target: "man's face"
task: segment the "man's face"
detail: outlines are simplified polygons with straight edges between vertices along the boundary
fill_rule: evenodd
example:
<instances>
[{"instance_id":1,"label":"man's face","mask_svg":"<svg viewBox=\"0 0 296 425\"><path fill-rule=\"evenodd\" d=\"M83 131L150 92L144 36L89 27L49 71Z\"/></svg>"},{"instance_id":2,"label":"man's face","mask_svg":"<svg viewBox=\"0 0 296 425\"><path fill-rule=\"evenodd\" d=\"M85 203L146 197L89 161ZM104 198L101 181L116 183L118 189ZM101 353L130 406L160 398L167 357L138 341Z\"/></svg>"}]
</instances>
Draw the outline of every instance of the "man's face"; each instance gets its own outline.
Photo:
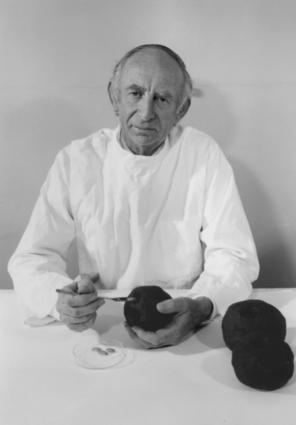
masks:
<instances>
[{"instance_id":1,"label":"man's face","mask_svg":"<svg viewBox=\"0 0 296 425\"><path fill-rule=\"evenodd\" d=\"M127 145L136 153L146 155L160 145L165 139L174 125L178 122L181 117L177 112L182 94L184 82L184 78L178 64L169 55L162 51L150 49L139 52L127 60L123 68L119 86L118 99L116 103L116 107L119 117L123 137Z\"/></svg>"}]
</instances>

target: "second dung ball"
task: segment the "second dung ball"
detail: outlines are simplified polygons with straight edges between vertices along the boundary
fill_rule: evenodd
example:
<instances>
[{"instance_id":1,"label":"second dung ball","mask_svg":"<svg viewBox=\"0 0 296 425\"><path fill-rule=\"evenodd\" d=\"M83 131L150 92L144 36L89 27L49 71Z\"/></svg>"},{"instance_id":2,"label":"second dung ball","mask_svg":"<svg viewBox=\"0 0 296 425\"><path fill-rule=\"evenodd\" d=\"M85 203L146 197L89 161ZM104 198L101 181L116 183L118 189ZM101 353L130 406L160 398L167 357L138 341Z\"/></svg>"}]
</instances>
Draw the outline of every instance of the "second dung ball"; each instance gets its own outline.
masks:
<instances>
[{"instance_id":1,"label":"second dung ball","mask_svg":"<svg viewBox=\"0 0 296 425\"><path fill-rule=\"evenodd\" d=\"M236 344L232 354L232 363L236 375L239 381L244 384L255 389L269 391L278 389L285 385L291 378L294 372L294 355L289 345L280 339L267 335L257 334L253 334L240 341L240 344Z\"/></svg>"}]
</instances>

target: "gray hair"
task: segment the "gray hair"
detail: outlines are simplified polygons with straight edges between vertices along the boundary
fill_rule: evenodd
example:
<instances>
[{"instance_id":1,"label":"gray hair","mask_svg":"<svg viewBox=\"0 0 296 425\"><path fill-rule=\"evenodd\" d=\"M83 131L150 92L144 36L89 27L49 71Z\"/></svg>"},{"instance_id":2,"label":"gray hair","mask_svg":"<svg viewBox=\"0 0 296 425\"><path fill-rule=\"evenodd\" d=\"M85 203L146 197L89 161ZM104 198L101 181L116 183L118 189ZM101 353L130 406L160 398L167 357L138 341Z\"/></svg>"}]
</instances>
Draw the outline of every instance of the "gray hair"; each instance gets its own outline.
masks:
<instances>
[{"instance_id":1,"label":"gray hair","mask_svg":"<svg viewBox=\"0 0 296 425\"><path fill-rule=\"evenodd\" d=\"M182 109L183 105L186 101L191 99L192 91L193 87L191 78L182 59L173 51L169 48L165 46L157 44L148 44L144 45L141 45L133 49L126 53L123 57L116 65L114 69L113 74L109 82L108 87L108 91L111 102L114 103L114 99L118 99L119 83L122 71L125 64L130 57L139 52L145 49L156 49L161 50L165 52L177 62L182 72L184 79L184 83L183 92L178 106L178 110Z\"/></svg>"}]
</instances>

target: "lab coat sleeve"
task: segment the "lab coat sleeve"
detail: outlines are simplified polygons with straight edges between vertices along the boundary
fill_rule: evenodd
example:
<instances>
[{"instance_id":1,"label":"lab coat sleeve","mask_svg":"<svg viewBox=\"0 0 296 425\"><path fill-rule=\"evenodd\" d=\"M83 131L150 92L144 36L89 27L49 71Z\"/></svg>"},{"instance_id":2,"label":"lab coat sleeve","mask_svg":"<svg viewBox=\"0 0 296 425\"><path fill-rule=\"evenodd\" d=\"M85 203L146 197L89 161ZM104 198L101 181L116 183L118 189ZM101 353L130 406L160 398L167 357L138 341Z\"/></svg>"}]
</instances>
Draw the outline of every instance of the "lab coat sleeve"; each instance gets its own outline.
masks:
<instances>
[{"instance_id":1,"label":"lab coat sleeve","mask_svg":"<svg viewBox=\"0 0 296 425\"><path fill-rule=\"evenodd\" d=\"M206 296L212 300L214 305L214 314L219 313L223 315L231 304L248 298L252 290L252 282L258 278L259 266L256 249L252 235L236 185L233 173L229 164L218 145L212 144L208 158L203 214L203 224L200 237L205 246L204 257L204 269L199 278L193 286L190 292L190 297L201 296Z\"/></svg>"},{"instance_id":2,"label":"lab coat sleeve","mask_svg":"<svg viewBox=\"0 0 296 425\"><path fill-rule=\"evenodd\" d=\"M58 296L55 290L72 282L66 271L66 262L69 249L75 237L75 230L70 201L70 176L70 163L68 151L65 149L59 153L52 167L42 188L27 228L14 254L9 261L8 270L14 283L15 291L19 294L24 306L25 317L31 316L49 321L55 319L59 320L59 315L55 308Z\"/></svg>"}]
</instances>

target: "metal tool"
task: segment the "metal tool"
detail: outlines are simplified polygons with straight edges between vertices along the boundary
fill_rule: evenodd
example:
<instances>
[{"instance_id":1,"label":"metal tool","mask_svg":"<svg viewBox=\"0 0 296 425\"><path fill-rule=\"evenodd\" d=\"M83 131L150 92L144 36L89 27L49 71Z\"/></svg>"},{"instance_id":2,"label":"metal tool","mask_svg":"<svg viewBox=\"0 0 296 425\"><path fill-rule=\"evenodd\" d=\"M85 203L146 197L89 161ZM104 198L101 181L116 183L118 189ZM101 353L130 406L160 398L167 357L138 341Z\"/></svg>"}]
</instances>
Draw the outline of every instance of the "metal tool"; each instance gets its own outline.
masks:
<instances>
[{"instance_id":1,"label":"metal tool","mask_svg":"<svg viewBox=\"0 0 296 425\"><path fill-rule=\"evenodd\" d=\"M111 297L102 296L97 298L98 299L103 299L122 302L129 301L133 301L136 299L132 297ZM59 293L66 294L74 296L86 294L84 293L77 293L61 289L56 289L56 292ZM92 302L96 301L97 300L93 300Z\"/></svg>"}]
</instances>

